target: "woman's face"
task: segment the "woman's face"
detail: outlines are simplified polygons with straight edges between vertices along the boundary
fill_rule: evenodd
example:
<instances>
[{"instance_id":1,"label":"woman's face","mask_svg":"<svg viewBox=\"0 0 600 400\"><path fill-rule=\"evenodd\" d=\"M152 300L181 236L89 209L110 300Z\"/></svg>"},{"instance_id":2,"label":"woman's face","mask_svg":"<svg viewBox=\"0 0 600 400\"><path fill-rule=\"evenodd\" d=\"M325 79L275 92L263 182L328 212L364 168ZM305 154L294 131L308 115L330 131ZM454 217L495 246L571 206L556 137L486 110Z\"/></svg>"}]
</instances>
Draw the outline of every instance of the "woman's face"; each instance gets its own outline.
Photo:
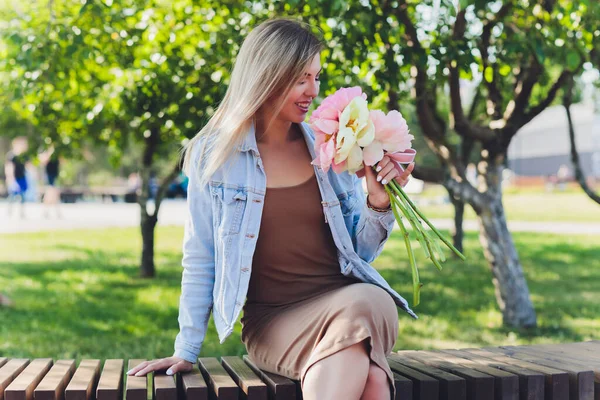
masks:
<instances>
[{"instance_id":1,"label":"woman's face","mask_svg":"<svg viewBox=\"0 0 600 400\"><path fill-rule=\"evenodd\" d=\"M284 103L283 107L278 115L278 119L297 123L301 123L305 120L308 109L312 102L319 92L321 64L320 61L320 53L315 56L302 77L294 84Z\"/></svg>"}]
</instances>

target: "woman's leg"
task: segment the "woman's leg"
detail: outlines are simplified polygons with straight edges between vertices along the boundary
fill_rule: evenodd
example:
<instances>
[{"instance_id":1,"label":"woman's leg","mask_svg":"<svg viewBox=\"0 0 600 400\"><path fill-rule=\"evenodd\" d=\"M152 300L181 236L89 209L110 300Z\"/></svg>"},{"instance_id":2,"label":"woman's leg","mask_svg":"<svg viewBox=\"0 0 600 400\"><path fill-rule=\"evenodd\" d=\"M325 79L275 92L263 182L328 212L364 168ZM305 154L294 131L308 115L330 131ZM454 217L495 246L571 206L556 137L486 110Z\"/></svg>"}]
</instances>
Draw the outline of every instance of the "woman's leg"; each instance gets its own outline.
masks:
<instances>
[{"instance_id":1,"label":"woman's leg","mask_svg":"<svg viewBox=\"0 0 600 400\"><path fill-rule=\"evenodd\" d=\"M368 376L364 391L360 400L389 400L390 396L390 386L386 372L375 363L371 362Z\"/></svg>"},{"instance_id":2,"label":"woman's leg","mask_svg":"<svg viewBox=\"0 0 600 400\"><path fill-rule=\"evenodd\" d=\"M337 399L359 400L365 388L369 372L370 359L367 350L367 342L366 340L339 351L319 361L311 366L305 374L304 385L302 390L304 400L330 399L335 400Z\"/></svg>"}]
</instances>

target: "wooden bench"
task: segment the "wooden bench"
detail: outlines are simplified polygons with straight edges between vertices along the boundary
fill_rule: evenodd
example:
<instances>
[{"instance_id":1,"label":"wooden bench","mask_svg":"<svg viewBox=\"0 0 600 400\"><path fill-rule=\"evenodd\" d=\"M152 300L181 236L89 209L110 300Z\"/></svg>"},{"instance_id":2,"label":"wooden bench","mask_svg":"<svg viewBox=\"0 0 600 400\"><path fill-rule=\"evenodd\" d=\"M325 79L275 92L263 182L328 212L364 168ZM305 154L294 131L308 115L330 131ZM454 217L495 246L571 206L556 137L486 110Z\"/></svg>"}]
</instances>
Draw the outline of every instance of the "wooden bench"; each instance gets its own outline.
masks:
<instances>
[{"instance_id":1,"label":"wooden bench","mask_svg":"<svg viewBox=\"0 0 600 400\"><path fill-rule=\"evenodd\" d=\"M600 340L567 344L428 351L402 351L390 354L388 361L394 374L398 399L407 400L520 400L600 400ZM124 372L144 361L139 359L108 359L102 365L101 360L84 359L77 368L74 360L36 359L32 360L0 358L0 400L137 400L190 400L217 399L221 400L302 399L299 382L259 370L247 356L239 356L225 356L220 359L209 357L199 358L194 371L168 376L163 373L154 373L144 377L127 376Z\"/></svg>"}]
</instances>

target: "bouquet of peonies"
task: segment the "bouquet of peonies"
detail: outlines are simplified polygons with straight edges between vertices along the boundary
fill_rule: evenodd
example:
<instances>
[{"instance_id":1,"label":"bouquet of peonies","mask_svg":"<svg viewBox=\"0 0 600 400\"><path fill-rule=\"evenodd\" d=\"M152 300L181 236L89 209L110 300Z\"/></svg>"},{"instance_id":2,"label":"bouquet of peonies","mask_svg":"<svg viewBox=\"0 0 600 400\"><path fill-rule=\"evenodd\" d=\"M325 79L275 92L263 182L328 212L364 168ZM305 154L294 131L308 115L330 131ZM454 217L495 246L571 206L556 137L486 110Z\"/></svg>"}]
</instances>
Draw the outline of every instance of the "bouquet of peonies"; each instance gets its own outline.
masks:
<instances>
[{"instance_id":1,"label":"bouquet of peonies","mask_svg":"<svg viewBox=\"0 0 600 400\"><path fill-rule=\"evenodd\" d=\"M321 104L310 116L309 123L316 135L315 148L316 157L311 164L320 166L326 172L330 167L337 173L347 171L361 177L365 174L364 168L370 167L375 170L378 163L386 154L400 172L404 171L402 164L410 164L414 159L416 151L410 147L414 136L410 134L406 121L398 111L390 111L387 115L379 110L369 110L365 95L359 87L339 88L335 93L325 98ZM464 261L466 257L452 245L427 219L416 207L403 190L395 179L385 185L385 189L390 197L392 210L403 235L412 272L414 306L420 303L420 291L422 284L419 279L419 274L407 229L404 224L403 217L408 221L426 255L438 269L442 269L440 262L445 262L445 257L438 242L438 238ZM430 227L431 231L423 227L422 220Z\"/></svg>"}]
</instances>

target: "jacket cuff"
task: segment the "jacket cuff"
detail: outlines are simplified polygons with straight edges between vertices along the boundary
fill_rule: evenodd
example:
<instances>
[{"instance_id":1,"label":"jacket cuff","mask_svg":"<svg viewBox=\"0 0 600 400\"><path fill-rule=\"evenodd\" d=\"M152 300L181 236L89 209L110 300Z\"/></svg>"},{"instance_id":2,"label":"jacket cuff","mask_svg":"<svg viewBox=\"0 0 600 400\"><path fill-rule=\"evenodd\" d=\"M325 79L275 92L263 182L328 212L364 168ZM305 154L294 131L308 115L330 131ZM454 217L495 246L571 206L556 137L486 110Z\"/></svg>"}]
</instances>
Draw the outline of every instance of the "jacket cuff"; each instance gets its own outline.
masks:
<instances>
[{"instance_id":1,"label":"jacket cuff","mask_svg":"<svg viewBox=\"0 0 600 400\"><path fill-rule=\"evenodd\" d=\"M393 213L392 209L385 212L378 212L369 208L365 200L363 207L363 212L369 219L373 220L377 220L381 222L386 228L393 224L395 221L395 217Z\"/></svg>"},{"instance_id":2,"label":"jacket cuff","mask_svg":"<svg viewBox=\"0 0 600 400\"><path fill-rule=\"evenodd\" d=\"M197 355L194 353L188 350L182 349L175 349L173 356L181 358L193 364L197 364Z\"/></svg>"}]
</instances>

